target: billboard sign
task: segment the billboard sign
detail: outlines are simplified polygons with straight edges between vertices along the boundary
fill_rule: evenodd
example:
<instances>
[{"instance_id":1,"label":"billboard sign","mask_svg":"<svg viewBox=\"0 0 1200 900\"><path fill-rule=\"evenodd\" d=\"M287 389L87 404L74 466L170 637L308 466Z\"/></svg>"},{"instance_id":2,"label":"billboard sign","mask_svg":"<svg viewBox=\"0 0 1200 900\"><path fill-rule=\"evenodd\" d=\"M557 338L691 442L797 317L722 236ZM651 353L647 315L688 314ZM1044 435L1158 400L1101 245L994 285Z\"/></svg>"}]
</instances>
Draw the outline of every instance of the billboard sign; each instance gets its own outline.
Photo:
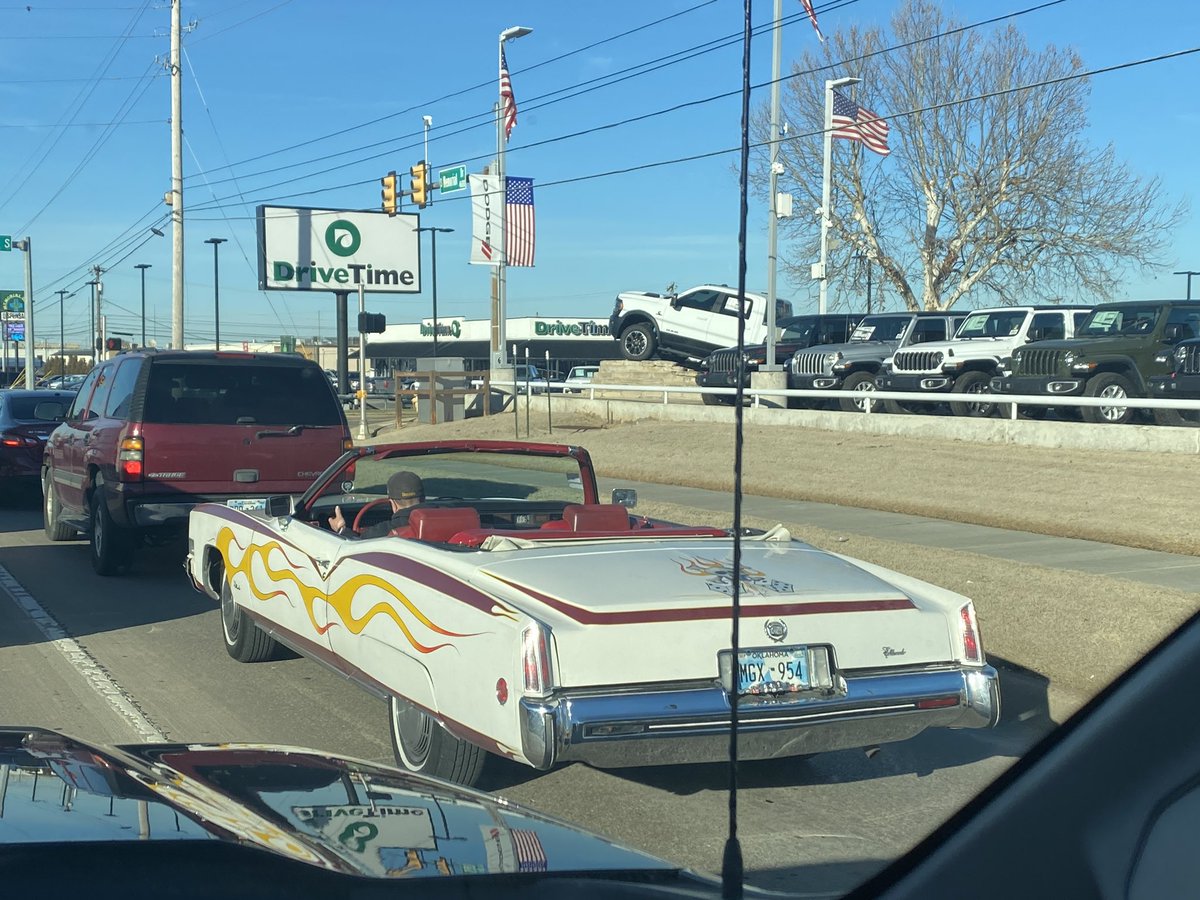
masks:
<instances>
[{"instance_id":1,"label":"billboard sign","mask_svg":"<svg viewBox=\"0 0 1200 900\"><path fill-rule=\"evenodd\" d=\"M3 323L4 331L4 339L16 342L23 341L25 337L25 323L22 321L7 321Z\"/></svg>"},{"instance_id":2,"label":"billboard sign","mask_svg":"<svg viewBox=\"0 0 1200 900\"><path fill-rule=\"evenodd\" d=\"M389 216L382 212L264 206L257 209L259 288L265 290L323 291L357 293L361 283L367 293L417 293L421 292L419 233L419 216L413 213Z\"/></svg>"}]
</instances>

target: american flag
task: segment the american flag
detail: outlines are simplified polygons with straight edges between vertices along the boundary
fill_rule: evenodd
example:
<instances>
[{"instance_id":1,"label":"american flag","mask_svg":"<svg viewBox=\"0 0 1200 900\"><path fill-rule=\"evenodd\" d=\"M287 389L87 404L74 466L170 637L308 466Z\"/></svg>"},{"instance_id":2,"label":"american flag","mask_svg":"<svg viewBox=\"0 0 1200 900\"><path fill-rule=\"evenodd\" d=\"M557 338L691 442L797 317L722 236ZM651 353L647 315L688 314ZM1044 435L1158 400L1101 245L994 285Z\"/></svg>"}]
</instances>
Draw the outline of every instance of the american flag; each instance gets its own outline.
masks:
<instances>
[{"instance_id":1,"label":"american flag","mask_svg":"<svg viewBox=\"0 0 1200 900\"><path fill-rule=\"evenodd\" d=\"M857 105L835 89L833 93L832 136L862 142L871 150L886 157L890 152L888 142L889 126L885 121L866 109Z\"/></svg>"},{"instance_id":2,"label":"american flag","mask_svg":"<svg viewBox=\"0 0 1200 900\"><path fill-rule=\"evenodd\" d=\"M524 829L512 829L511 833L515 848L518 861L518 871L523 872L547 872L547 859L542 845L536 831Z\"/></svg>"},{"instance_id":3,"label":"american flag","mask_svg":"<svg viewBox=\"0 0 1200 900\"><path fill-rule=\"evenodd\" d=\"M825 40L818 24L817 19L811 0L801 0L817 36L822 43Z\"/></svg>"},{"instance_id":4,"label":"american flag","mask_svg":"<svg viewBox=\"0 0 1200 900\"><path fill-rule=\"evenodd\" d=\"M508 266L521 266L530 267L534 266L535 230L533 186L533 179L527 178L506 177L505 214L505 252Z\"/></svg>"},{"instance_id":5,"label":"american flag","mask_svg":"<svg viewBox=\"0 0 1200 900\"><path fill-rule=\"evenodd\" d=\"M507 141L517 121L517 106L513 92L503 47L501 47L501 61L499 77L499 92L502 99L505 137Z\"/></svg>"}]
</instances>

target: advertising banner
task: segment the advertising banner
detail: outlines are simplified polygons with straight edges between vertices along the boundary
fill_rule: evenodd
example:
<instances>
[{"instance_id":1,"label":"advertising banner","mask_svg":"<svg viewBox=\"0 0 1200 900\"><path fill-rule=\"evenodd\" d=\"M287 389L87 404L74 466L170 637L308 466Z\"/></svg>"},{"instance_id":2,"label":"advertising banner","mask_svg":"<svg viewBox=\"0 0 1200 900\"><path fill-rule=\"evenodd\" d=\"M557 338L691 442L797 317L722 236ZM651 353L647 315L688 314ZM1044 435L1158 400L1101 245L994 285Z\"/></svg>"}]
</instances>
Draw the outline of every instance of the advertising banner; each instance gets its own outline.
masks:
<instances>
[{"instance_id":1,"label":"advertising banner","mask_svg":"<svg viewBox=\"0 0 1200 900\"><path fill-rule=\"evenodd\" d=\"M472 240L469 260L470 264L491 265L499 265L499 250L494 246L503 225L503 211L504 199L499 186L499 178L493 175L471 174L468 179L472 195Z\"/></svg>"}]
</instances>

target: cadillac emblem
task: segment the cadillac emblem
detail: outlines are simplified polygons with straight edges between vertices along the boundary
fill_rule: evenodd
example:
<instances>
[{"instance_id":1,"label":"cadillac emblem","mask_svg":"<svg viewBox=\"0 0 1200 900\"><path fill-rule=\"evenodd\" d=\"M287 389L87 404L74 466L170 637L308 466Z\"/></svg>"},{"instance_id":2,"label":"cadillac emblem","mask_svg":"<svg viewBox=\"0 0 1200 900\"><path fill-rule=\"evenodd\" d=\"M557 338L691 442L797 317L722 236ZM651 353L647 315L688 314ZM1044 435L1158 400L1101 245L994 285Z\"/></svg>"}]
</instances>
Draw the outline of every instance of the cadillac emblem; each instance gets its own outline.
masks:
<instances>
[{"instance_id":1,"label":"cadillac emblem","mask_svg":"<svg viewBox=\"0 0 1200 900\"><path fill-rule=\"evenodd\" d=\"M773 641L778 643L783 641L787 638L788 630L786 623L781 619L773 619L767 621L764 625L764 629L767 636Z\"/></svg>"}]
</instances>

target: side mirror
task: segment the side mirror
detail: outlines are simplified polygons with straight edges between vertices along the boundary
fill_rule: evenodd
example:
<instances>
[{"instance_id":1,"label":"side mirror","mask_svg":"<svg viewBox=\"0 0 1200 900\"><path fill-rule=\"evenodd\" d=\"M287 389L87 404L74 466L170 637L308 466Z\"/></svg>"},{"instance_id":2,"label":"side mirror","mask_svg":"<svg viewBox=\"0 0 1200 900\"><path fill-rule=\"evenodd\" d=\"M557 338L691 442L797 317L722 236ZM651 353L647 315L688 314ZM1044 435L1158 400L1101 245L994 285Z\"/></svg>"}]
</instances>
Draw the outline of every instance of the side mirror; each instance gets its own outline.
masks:
<instances>
[{"instance_id":1,"label":"side mirror","mask_svg":"<svg viewBox=\"0 0 1200 900\"><path fill-rule=\"evenodd\" d=\"M1170 323L1165 326L1164 333L1164 342L1173 344L1182 339L1184 332L1184 326L1179 323Z\"/></svg>"},{"instance_id":2,"label":"side mirror","mask_svg":"<svg viewBox=\"0 0 1200 900\"><path fill-rule=\"evenodd\" d=\"M629 508L634 508L637 504L637 493L636 489L622 489L618 488L611 491L611 500L614 505L620 505Z\"/></svg>"},{"instance_id":3,"label":"side mirror","mask_svg":"<svg viewBox=\"0 0 1200 900\"><path fill-rule=\"evenodd\" d=\"M274 495L267 498L266 503L266 512L269 517L277 518L289 515L292 511L292 496L286 495Z\"/></svg>"},{"instance_id":4,"label":"side mirror","mask_svg":"<svg viewBox=\"0 0 1200 900\"><path fill-rule=\"evenodd\" d=\"M1040 341L1046 339L1046 333L1044 328L1031 328L1028 334L1027 340L1030 342Z\"/></svg>"}]
</instances>

